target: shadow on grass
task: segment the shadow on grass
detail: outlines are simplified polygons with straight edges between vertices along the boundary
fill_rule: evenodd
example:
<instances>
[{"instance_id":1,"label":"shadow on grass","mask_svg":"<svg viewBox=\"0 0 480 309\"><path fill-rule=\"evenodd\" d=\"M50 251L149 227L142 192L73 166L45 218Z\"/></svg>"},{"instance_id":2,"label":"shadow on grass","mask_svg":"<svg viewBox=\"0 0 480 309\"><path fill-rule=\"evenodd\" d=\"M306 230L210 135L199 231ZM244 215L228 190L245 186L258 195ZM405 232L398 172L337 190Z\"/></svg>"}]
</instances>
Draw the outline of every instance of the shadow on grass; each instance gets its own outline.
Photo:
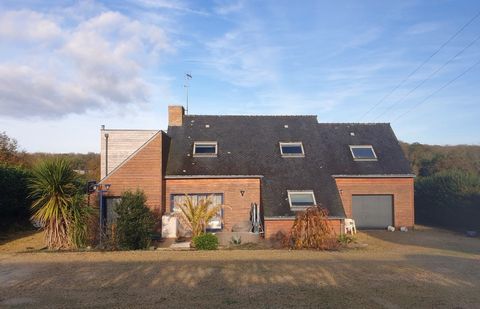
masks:
<instances>
[{"instance_id":1,"label":"shadow on grass","mask_svg":"<svg viewBox=\"0 0 480 309\"><path fill-rule=\"evenodd\" d=\"M3 245L21 238L28 237L33 235L39 232L39 231L32 226L30 227L25 227L19 230L10 231L0 232L0 245Z\"/></svg>"},{"instance_id":2,"label":"shadow on grass","mask_svg":"<svg viewBox=\"0 0 480 309\"><path fill-rule=\"evenodd\" d=\"M470 238L460 233L436 228L424 227L423 226L413 231L405 232L390 232L383 230L367 230L361 231L369 237L396 244L443 250L454 251L464 253L480 254L480 238Z\"/></svg>"},{"instance_id":3,"label":"shadow on grass","mask_svg":"<svg viewBox=\"0 0 480 309\"><path fill-rule=\"evenodd\" d=\"M0 281L0 305L16 303L26 307L63 307L71 305L83 307L156 307L160 306L181 307L272 307L340 307L353 306L358 308L439 307L473 307L480 302L478 287L480 283L480 270L477 259L434 255L405 255L398 259L384 258L349 258L340 254L329 254L317 252L283 252L278 254L267 251L252 251L250 255L244 252L238 260L235 252L183 253L152 253L147 260L142 260L142 253L129 252L104 258L100 261L88 261L89 253L69 260L68 254L44 255L46 261L36 259L29 261L1 262Z\"/></svg>"}]
</instances>

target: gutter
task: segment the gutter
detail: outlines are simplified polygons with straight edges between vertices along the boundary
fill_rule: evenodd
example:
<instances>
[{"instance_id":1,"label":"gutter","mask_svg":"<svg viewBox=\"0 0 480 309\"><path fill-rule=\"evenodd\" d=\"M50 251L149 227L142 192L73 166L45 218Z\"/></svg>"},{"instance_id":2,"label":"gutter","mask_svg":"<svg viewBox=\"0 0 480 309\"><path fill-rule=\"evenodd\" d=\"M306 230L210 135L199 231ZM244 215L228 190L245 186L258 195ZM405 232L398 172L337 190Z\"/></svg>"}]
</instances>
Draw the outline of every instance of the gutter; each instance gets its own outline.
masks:
<instances>
[{"instance_id":1,"label":"gutter","mask_svg":"<svg viewBox=\"0 0 480 309\"><path fill-rule=\"evenodd\" d=\"M264 220L267 221L279 221L290 220L294 220L297 218L294 216L275 216L273 217L264 217ZM347 217L337 216L328 216L327 220L328 219L344 219Z\"/></svg>"},{"instance_id":2,"label":"gutter","mask_svg":"<svg viewBox=\"0 0 480 309\"><path fill-rule=\"evenodd\" d=\"M233 179L238 178L262 178L265 176L261 175L167 175L163 177L166 179L204 179L215 178L219 179L224 178L229 178Z\"/></svg>"},{"instance_id":3,"label":"gutter","mask_svg":"<svg viewBox=\"0 0 480 309\"><path fill-rule=\"evenodd\" d=\"M338 175L330 175L334 178L414 178L417 176L414 174L374 174L354 175L350 175L340 174Z\"/></svg>"}]
</instances>

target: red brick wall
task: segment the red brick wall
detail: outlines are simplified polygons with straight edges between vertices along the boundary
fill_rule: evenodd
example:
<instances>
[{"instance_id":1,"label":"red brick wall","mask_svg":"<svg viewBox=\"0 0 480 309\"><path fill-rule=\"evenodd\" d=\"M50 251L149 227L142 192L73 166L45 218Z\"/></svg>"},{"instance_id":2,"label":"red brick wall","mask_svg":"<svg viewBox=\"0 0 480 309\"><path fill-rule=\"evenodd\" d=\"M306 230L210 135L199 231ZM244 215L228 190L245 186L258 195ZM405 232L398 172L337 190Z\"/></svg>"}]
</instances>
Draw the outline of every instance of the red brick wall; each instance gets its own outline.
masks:
<instances>
[{"instance_id":1,"label":"red brick wall","mask_svg":"<svg viewBox=\"0 0 480 309\"><path fill-rule=\"evenodd\" d=\"M413 186L414 182L414 178L336 178L336 181L342 201L345 212L348 218L351 218L352 210L351 211L352 195L359 194L367 194L372 195L379 194L389 194L393 195L394 205L394 225L397 227L405 226L409 227L413 227L414 223L414 191Z\"/></svg>"},{"instance_id":2,"label":"red brick wall","mask_svg":"<svg viewBox=\"0 0 480 309\"><path fill-rule=\"evenodd\" d=\"M162 143L163 133L159 132L149 142L132 157L102 181L105 184L112 184L106 196L120 196L124 191L129 190L135 191L138 188L145 192L147 199L147 206L155 213L159 214L162 208Z\"/></svg>"},{"instance_id":3,"label":"red brick wall","mask_svg":"<svg viewBox=\"0 0 480 309\"><path fill-rule=\"evenodd\" d=\"M243 221L249 220L250 216L250 209L251 203L260 203L260 179L256 178L220 179L211 178L209 179L166 179L166 191L165 198L166 212L170 212L170 198L171 194L206 193L224 193L224 230L229 232L234 225ZM242 197L241 190L246 191Z\"/></svg>"},{"instance_id":4,"label":"red brick wall","mask_svg":"<svg viewBox=\"0 0 480 309\"><path fill-rule=\"evenodd\" d=\"M290 231L294 221L293 219L288 219L286 220L265 220L265 239L269 239L273 237L279 232L283 232L287 236ZM342 219L330 219L329 222L335 234L340 235L342 226Z\"/></svg>"}]
</instances>

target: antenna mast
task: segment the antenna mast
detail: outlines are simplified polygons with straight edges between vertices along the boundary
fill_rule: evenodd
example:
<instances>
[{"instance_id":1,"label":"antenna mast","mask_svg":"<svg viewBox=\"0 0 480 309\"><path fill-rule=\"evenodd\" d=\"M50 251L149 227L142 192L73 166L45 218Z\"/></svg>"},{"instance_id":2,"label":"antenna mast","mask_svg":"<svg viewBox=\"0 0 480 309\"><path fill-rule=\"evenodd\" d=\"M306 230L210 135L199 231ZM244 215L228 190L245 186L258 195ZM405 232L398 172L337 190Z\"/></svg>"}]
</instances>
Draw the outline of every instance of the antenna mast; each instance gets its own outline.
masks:
<instances>
[{"instance_id":1,"label":"antenna mast","mask_svg":"<svg viewBox=\"0 0 480 309\"><path fill-rule=\"evenodd\" d=\"M189 73L185 73L185 82L184 87L186 90L186 114L188 114L189 108L189 82L191 78L192 80L192 75Z\"/></svg>"}]
</instances>

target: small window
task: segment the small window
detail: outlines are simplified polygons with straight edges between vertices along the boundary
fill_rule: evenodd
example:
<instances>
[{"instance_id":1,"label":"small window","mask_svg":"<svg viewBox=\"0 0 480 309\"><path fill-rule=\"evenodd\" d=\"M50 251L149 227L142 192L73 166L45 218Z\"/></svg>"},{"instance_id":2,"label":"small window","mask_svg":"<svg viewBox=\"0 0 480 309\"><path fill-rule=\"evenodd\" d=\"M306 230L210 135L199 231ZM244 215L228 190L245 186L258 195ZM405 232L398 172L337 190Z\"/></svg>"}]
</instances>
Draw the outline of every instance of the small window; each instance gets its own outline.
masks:
<instances>
[{"instance_id":1,"label":"small window","mask_svg":"<svg viewBox=\"0 0 480 309\"><path fill-rule=\"evenodd\" d=\"M217 155L217 142L195 142L193 152L194 156L203 156L208 157Z\"/></svg>"},{"instance_id":2,"label":"small window","mask_svg":"<svg viewBox=\"0 0 480 309\"><path fill-rule=\"evenodd\" d=\"M371 145L350 145L350 149L354 160L361 161L376 161L377 157L373 148Z\"/></svg>"},{"instance_id":3,"label":"small window","mask_svg":"<svg viewBox=\"0 0 480 309\"><path fill-rule=\"evenodd\" d=\"M300 142L280 142L280 146L281 154L284 157L303 157L304 155L304 151L303 144Z\"/></svg>"},{"instance_id":4,"label":"small window","mask_svg":"<svg viewBox=\"0 0 480 309\"><path fill-rule=\"evenodd\" d=\"M288 191L288 197L291 209L296 209L294 208L302 209L316 205L315 197L313 191Z\"/></svg>"}]
</instances>

